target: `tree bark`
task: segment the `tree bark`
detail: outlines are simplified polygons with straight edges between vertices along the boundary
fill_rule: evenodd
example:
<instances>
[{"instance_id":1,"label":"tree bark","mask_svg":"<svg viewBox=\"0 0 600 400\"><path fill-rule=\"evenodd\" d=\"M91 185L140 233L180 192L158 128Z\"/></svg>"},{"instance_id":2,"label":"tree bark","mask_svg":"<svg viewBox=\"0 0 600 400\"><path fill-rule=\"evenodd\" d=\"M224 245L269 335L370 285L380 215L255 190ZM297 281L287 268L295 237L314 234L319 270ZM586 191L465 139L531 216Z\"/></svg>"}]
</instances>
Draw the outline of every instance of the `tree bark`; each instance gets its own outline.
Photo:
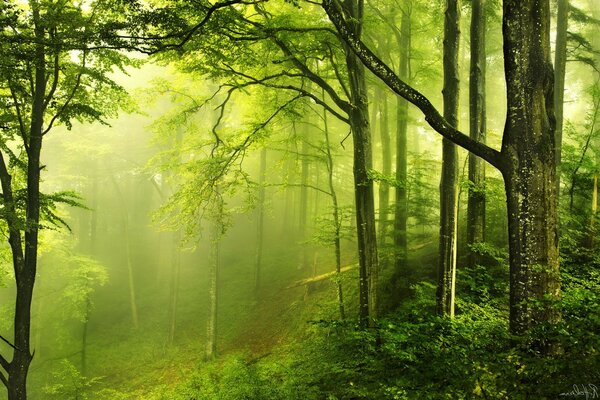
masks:
<instances>
[{"instance_id":1,"label":"tree bark","mask_svg":"<svg viewBox=\"0 0 600 400\"><path fill-rule=\"evenodd\" d=\"M458 155L456 145L444 137L443 142L442 173L440 188L440 232L437 298L437 309L439 314L454 317L457 237L458 201ZM445 14L444 43L444 87L443 91L444 107L444 118L454 127L458 126L459 83L458 60L460 30L459 26L460 16L460 2L456 0L448 0Z\"/></svg>"},{"instance_id":2,"label":"tree bark","mask_svg":"<svg viewBox=\"0 0 600 400\"><path fill-rule=\"evenodd\" d=\"M362 326L369 325L377 316L378 263L376 237L373 182L369 175L369 171L372 167L372 151L368 115L368 103L364 67L358 58L350 48L345 48L352 107L349 112L350 122L353 137L354 155L354 162L353 166L359 266L359 315ZM344 4L346 11L352 18L352 31L357 37L361 36L364 0L347 0Z\"/></svg>"},{"instance_id":3,"label":"tree bark","mask_svg":"<svg viewBox=\"0 0 600 400\"><path fill-rule=\"evenodd\" d=\"M485 0L473 0L470 33L470 70L469 93L470 123L470 137L479 142L485 142L486 132L486 93L485 89L486 67L485 31L486 29ZM467 245L473 245L485 241L485 209L486 203L485 180L485 164L483 160L472 153L468 154L469 169L468 173L469 177L468 205L467 216ZM480 261L476 252L469 250L468 266L472 267Z\"/></svg>"},{"instance_id":4,"label":"tree bark","mask_svg":"<svg viewBox=\"0 0 600 400\"><path fill-rule=\"evenodd\" d=\"M560 315L553 306L553 301L558 299L560 293L558 247L554 101L553 92L553 71L550 56L550 14L548 1L538 0L506 0L504 4L503 30L505 71L507 86L508 112L502 147L505 163L502 171L506 187L510 251L510 330L518 335L527 333L532 327L545 322L556 322Z\"/></svg>"},{"instance_id":5,"label":"tree bark","mask_svg":"<svg viewBox=\"0 0 600 400\"><path fill-rule=\"evenodd\" d=\"M33 357L30 350L31 305L36 275L39 225L40 213L40 156L43 138L42 134L44 114L46 106L45 99L47 81L45 63L45 30L41 21L39 6L35 2L32 6L32 13L34 24L34 33L37 40L35 47L35 70L33 99L28 143L24 143L27 153L27 171L26 226L24 236L25 248L23 256L21 238L12 196L11 178L4 163L1 172L3 193L6 211L12 215L8 217L9 231L9 241L12 252L17 292L15 306L13 356L12 361L7 365L2 359L2 365L8 373L7 386L9 400L24 400L28 397L26 384L29 367Z\"/></svg>"}]
</instances>

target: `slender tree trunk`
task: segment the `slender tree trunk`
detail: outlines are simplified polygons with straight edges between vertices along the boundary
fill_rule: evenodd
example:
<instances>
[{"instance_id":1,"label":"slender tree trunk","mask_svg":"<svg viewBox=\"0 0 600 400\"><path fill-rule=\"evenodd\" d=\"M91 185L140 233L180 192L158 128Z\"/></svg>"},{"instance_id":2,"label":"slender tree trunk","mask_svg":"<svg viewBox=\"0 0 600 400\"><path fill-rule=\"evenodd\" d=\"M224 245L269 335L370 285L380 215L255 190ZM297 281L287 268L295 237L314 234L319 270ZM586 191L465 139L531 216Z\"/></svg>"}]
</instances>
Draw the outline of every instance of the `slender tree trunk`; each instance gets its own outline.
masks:
<instances>
[{"instance_id":1,"label":"slender tree trunk","mask_svg":"<svg viewBox=\"0 0 600 400\"><path fill-rule=\"evenodd\" d=\"M458 200L458 157L456 145L444 137L443 142L442 176L440 186L440 230L439 263L437 297L437 307L439 315L454 316L457 238ZM444 87L443 91L444 105L444 118L454 127L458 127L459 82L458 61L460 29L459 25L460 17L460 0L447 0L447 6L445 14L444 45Z\"/></svg>"},{"instance_id":2,"label":"slender tree trunk","mask_svg":"<svg viewBox=\"0 0 600 400\"><path fill-rule=\"evenodd\" d=\"M267 162L267 150L264 146L261 150L260 159L259 181L257 213L257 238L255 263L254 286L254 292L255 298L257 298L261 287L261 275L263 251L264 231L265 189L266 166Z\"/></svg>"},{"instance_id":3,"label":"slender tree trunk","mask_svg":"<svg viewBox=\"0 0 600 400\"><path fill-rule=\"evenodd\" d=\"M569 0L557 0L558 4L556 32L555 58L554 67L554 107L556 122L555 138L557 178L556 176L557 188L557 195L560 195L560 173L563 129L563 112L565 81L566 67L567 45L568 16Z\"/></svg>"},{"instance_id":4,"label":"slender tree trunk","mask_svg":"<svg viewBox=\"0 0 600 400\"><path fill-rule=\"evenodd\" d=\"M502 171L506 187L509 224L510 266L510 326L513 333L518 335L527 333L532 327L545 322L557 322L559 314L552 304L560 295L558 244L555 139L555 128L553 88L553 71L550 56L550 19L549 2L540 0L506 0L504 4L503 30L505 71L507 86L508 112L502 148L505 164Z\"/></svg>"},{"instance_id":5,"label":"slender tree trunk","mask_svg":"<svg viewBox=\"0 0 600 400\"><path fill-rule=\"evenodd\" d=\"M389 127L389 118L388 101L387 96L382 93L381 89L377 89L375 96L380 98L379 105L379 127L382 150L382 172L386 177L391 175L392 169L391 138ZM390 190L389 185L385 180L379 183L379 226L378 239L380 246L385 244L388 233L388 224L389 204Z\"/></svg>"},{"instance_id":6,"label":"slender tree trunk","mask_svg":"<svg viewBox=\"0 0 600 400\"><path fill-rule=\"evenodd\" d=\"M593 179L592 201L591 204L591 212L589 230L588 246L590 250L593 250L595 246L595 242L596 226L595 227L597 213L598 203L598 173L595 173Z\"/></svg>"},{"instance_id":7,"label":"slender tree trunk","mask_svg":"<svg viewBox=\"0 0 600 400\"><path fill-rule=\"evenodd\" d=\"M123 224L123 242L125 254L125 260L127 267L128 285L130 309L133 327L136 331L139 327L139 323L136 291L130 240L129 222L130 214L126 205L125 199L119 186L114 176L111 174L110 178L114 187L121 205Z\"/></svg>"},{"instance_id":8,"label":"slender tree trunk","mask_svg":"<svg viewBox=\"0 0 600 400\"><path fill-rule=\"evenodd\" d=\"M220 222L214 221L211 229L210 240L209 269L209 312L207 322L207 334L205 354L206 359L210 360L215 358L217 354L217 344L218 312L219 278L219 252L221 232Z\"/></svg>"},{"instance_id":9,"label":"slender tree trunk","mask_svg":"<svg viewBox=\"0 0 600 400\"><path fill-rule=\"evenodd\" d=\"M88 254L92 257L94 257L96 253L97 227L97 197L98 187L97 166L94 161L92 172L92 189L90 197L90 212L88 242ZM88 332L89 320L91 316L92 307L92 303L88 293L85 300L85 312L82 329L81 354L81 374L85 377L87 370L87 352Z\"/></svg>"},{"instance_id":10,"label":"slender tree trunk","mask_svg":"<svg viewBox=\"0 0 600 400\"><path fill-rule=\"evenodd\" d=\"M180 273L181 269L181 253L179 245L180 241L180 232L178 231L173 233L171 249L171 267L169 295L169 325L168 344L172 345L175 339L177 328L178 302L179 298Z\"/></svg>"},{"instance_id":11,"label":"slender tree trunk","mask_svg":"<svg viewBox=\"0 0 600 400\"><path fill-rule=\"evenodd\" d=\"M352 109L349 114L353 138L354 154L354 162L353 166L355 193L356 221L359 262L359 316L363 326L370 324L377 316L377 295L379 270L377 252L374 198L373 182L368 173L372 166L372 151L368 115L368 102L364 66L350 48L345 46L346 60L349 76ZM364 0L352 0L343 4L351 18L352 31L357 37L361 36Z\"/></svg>"},{"instance_id":12,"label":"slender tree trunk","mask_svg":"<svg viewBox=\"0 0 600 400\"><path fill-rule=\"evenodd\" d=\"M308 123L304 123L302 130L303 133L301 138L302 142L301 151L301 175L300 190L299 219L299 231L301 246L301 266L300 268L308 274L310 273L309 266L308 251L306 241L307 241L308 199L309 166L308 153L309 153L308 138L309 129L308 128Z\"/></svg>"},{"instance_id":13,"label":"slender tree trunk","mask_svg":"<svg viewBox=\"0 0 600 400\"><path fill-rule=\"evenodd\" d=\"M407 251L407 229L408 209L407 186L407 141L408 119L408 102L403 98L397 95L396 159L396 172L395 176L397 185L395 189L395 209L394 232L394 241L396 254L395 261L396 271L400 271L406 267ZM401 20L400 33L396 35L400 52L399 69L399 77L409 83L410 43L411 28L410 25L410 2L405 2Z\"/></svg>"},{"instance_id":14,"label":"slender tree trunk","mask_svg":"<svg viewBox=\"0 0 600 400\"><path fill-rule=\"evenodd\" d=\"M471 21L470 36L471 43L470 48L470 70L469 93L470 119L470 137L480 142L485 142L486 130L486 94L485 89L486 67L485 32L486 28L485 19L486 21L485 10L486 4L485 0L473 0ZM485 180L485 162L480 158L469 152L468 158L469 166L469 183L467 221L467 245L473 245L485 241L485 209L486 203ZM480 261L476 252L469 251L468 265L472 267Z\"/></svg>"},{"instance_id":15,"label":"slender tree trunk","mask_svg":"<svg viewBox=\"0 0 600 400\"><path fill-rule=\"evenodd\" d=\"M327 162L328 180L329 192L331 193L332 205L333 209L332 213L334 225L334 241L336 270L336 278L335 282L337 291L338 305L341 319L345 319L345 309L343 297L343 288L341 278L341 240L340 236L341 228L341 223L339 213L339 208L337 195L333 179L333 158L331 152L331 148L329 136L329 130L327 114L327 110L323 108L324 135L325 133Z\"/></svg>"}]
</instances>

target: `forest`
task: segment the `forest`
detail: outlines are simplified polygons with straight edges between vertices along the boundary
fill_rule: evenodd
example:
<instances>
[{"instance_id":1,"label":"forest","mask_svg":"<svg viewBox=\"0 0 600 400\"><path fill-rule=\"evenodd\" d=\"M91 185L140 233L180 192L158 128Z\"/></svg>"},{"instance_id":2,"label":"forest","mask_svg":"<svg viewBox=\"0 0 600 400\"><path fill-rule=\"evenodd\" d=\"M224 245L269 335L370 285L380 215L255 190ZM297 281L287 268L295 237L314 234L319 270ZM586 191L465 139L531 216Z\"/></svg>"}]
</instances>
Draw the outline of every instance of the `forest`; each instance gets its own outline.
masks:
<instances>
[{"instance_id":1,"label":"forest","mask_svg":"<svg viewBox=\"0 0 600 400\"><path fill-rule=\"evenodd\" d=\"M598 197L600 166L600 0L0 0L0 398L11 400L146 400L525 399L600 398L600 251Z\"/></svg>"}]
</instances>

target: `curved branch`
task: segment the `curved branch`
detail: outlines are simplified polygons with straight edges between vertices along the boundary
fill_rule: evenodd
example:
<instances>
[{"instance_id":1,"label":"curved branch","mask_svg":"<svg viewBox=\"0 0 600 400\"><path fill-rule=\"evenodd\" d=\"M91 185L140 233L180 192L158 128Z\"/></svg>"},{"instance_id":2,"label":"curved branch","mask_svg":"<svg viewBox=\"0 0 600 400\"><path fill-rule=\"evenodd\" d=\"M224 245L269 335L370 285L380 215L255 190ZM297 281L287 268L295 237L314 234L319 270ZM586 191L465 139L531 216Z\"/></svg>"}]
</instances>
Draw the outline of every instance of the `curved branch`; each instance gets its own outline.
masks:
<instances>
[{"instance_id":1,"label":"curved branch","mask_svg":"<svg viewBox=\"0 0 600 400\"><path fill-rule=\"evenodd\" d=\"M281 77L306 77L302 74L291 74L286 72L282 72L279 74L266 76L260 79L236 70L226 64L230 72L250 80L249 82L245 82L231 89L237 89L253 85L262 85L260 86L276 89L289 90L297 92L304 97L308 97L315 101L318 104L327 109L330 113L343 122L349 124L349 119L345 117L332 108L321 99L321 98L306 90L293 85L284 85L268 83L267 81Z\"/></svg>"},{"instance_id":2,"label":"curved branch","mask_svg":"<svg viewBox=\"0 0 600 400\"><path fill-rule=\"evenodd\" d=\"M283 52L294 65L310 80L326 91L335 104L346 113L350 112L352 107L350 103L340 98L334 88L329 85L325 80L313 72L295 56L286 43L274 35L271 37L274 42Z\"/></svg>"},{"instance_id":3,"label":"curved branch","mask_svg":"<svg viewBox=\"0 0 600 400\"><path fill-rule=\"evenodd\" d=\"M323 0L322 6L342 38L367 68L397 94L416 106L423 112L425 119L433 129L449 140L478 156L500 170L504 170L502 153L480 142L474 140L454 127L444 118L424 95L403 81L360 40L352 33L343 17L343 12L336 0Z\"/></svg>"}]
</instances>

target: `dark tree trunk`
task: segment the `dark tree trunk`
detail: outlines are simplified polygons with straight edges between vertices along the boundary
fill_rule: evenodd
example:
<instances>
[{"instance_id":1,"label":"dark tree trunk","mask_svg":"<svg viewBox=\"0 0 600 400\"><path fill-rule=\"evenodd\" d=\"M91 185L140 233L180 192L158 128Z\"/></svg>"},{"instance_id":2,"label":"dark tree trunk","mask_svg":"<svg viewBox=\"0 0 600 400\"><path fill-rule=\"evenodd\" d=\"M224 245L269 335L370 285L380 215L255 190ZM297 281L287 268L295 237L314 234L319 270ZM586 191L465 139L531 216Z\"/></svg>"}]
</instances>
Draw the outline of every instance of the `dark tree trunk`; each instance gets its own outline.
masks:
<instances>
[{"instance_id":1,"label":"dark tree trunk","mask_svg":"<svg viewBox=\"0 0 600 400\"><path fill-rule=\"evenodd\" d=\"M372 151L368 115L368 102L364 67L358 58L351 49L346 47L346 63L348 69L352 108L349 113L351 127L353 136L354 158L353 171L354 177L356 217L359 264L359 301L360 309L359 314L362 325L367 325L377 317L377 295L379 270L377 252L373 182L368 173L372 166ZM344 3L348 15L352 16L352 30L357 37L361 36L363 9L363 0L349 0Z\"/></svg>"},{"instance_id":2,"label":"dark tree trunk","mask_svg":"<svg viewBox=\"0 0 600 400\"><path fill-rule=\"evenodd\" d=\"M473 0L470 33L470 70L469 93L470 125L470 135L474 140L484 143L486 132L486 95L485 88L486 66L485 33L486 27L485 0ZM473 245L485 241L485 207L486 203L485 180L485 165L484 160L469 152L469 169L468 173L469 177L468 207L467 214L467 245ZM476 252L469 251L468 265L472 267L480 261Z\"/></svg>"},{"instance_id":3,"label":"dark tree trunk","mask_svg":"<svg viewBox=\"0 0 600 400\"><path fill-rule=\"evenodd\" d=\"M35 72L33 102L28 144L26 142L27 158L27 185L25 243L24 256L21 241L21 237L17 223L14 202L12 197L11 178L4 165L1 170L3 193L6 211L10 214L8 223L9 227L9 240L12 251L17 293L15 303L13 357L8 366L3 358L2 363L8 374L7 382L8 400L24 400L28 397L26 384L29 367L33 356L30 349L31 305L37 267L38 233L40 214L40 156L42 145L42 139L43 119L46 106L45 99L47 81L45 63L45 31L40 20L39 6L32 7L35 36L38 40L35 49Z\"/></svg>"},{"instance_id":4,"label":"dark tree trunk","mask_svg":"<svg viewBox=\"0 0 600 400\"><path fill-rule=\"evenodd\" d=\"M443 142L442 175L440 186L440 232L437 298L437 308L439 314L453 317L454 311L457 238L458 198L458 157L456 145L444 137ZM459 26L460 14L460 2L456 0L448 0L445 15L444 44L444 87L443 91L444 105L444 118L454 127L458 127L459 80L458 61L460 30Z\"/></svg>"},{"instance_id":5,"label":"dark tree trunk","mask_svg":"<svg viewBox=\"0 0 600 400\"><path fill-rule=\"evenodd\" d=\"M560 290L558 248L555 139L555 129L552 64L550 58L550 14L548 1L538 0L506 0L504 4L503 30L505 71L507 86L508 112L502 147L505 164L502 169L506 189L509 226L510 260L510 321L511 331L518 335L526 333L536 324L558 321L559 315L551 303L558 298Z\"/></svg>"},{"instance_id":6,"label":"dark tree trunk","mask_svg":"<svg viewBox=\"0 0 600 400\"><path fill-rule=\"evenodd\" d=\"M397 273L401 271L406 267L407 251L407 229L408 209L407 186L407 141L408 119L408 102L400 96L397 96L397 116L396 139L396 172L395 176L397 185L395 189L395 209L394 232L394 241L396 254L395 259L395 265ZM411 33L410 18L410 4L405 4L402 12L400 32L396 32L396 37L399 48L400 57L399 64L399 77L408 82L409 78L410 50L410 37Z\"/></svg>"}]
</instances>

